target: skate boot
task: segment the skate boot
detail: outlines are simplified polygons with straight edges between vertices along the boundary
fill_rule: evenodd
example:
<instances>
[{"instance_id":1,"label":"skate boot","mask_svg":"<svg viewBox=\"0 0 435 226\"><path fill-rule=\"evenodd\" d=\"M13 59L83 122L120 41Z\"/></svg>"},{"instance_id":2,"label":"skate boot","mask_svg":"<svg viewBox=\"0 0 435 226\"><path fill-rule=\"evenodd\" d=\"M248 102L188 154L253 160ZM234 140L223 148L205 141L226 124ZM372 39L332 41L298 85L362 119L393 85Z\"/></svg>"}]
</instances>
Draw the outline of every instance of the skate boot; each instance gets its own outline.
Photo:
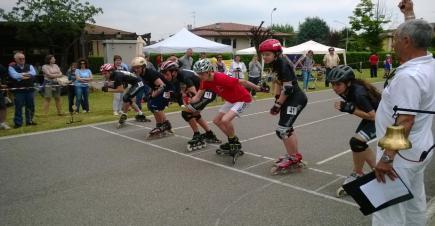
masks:
<instances>
[{"instance_id":1,"label":"skate boot","mask_svg":"<svg viewBox=\"0 0 435 226\"><path fill-rule=\"evenodd\" d=\"M172 127L171 123L167 120L162 123L162 128L164 132L167 132L172 134L173 133L172 128Z\"/></svg>"},{"instance_id":2,"label":"skate boot","mask_svg":"<svg viewBox=\"0 0 435 226\"><path fill-rule=\"evenodd\" d=\"M117 127L118 129L125 125L125 121L127 120L127 114L123 113L122 113L119 119Z\"/></svg>"},{"instance_id":3,"label":"skate boot","mask_svg":"<svg viewBox=\"0 0 435 226\"><path fill-rule=\"evenodd\" d=\"M135 116L136 121L141 122L151 122L151 120L147 118L146 117L145 115L141 114L142 115L138 114Z\"/></svg>"},{"instance_id":4,"label":"skate boot","mask_svg":"<svg viewBox=\"0 0 435 226\"><path fill-rule=\"evenodd\" d=\"M365 175L363 174L357 174L356 172L352 172L344 181L342 185L344 185L357 179ZM344 190L342 186L341 186L337 189L336 193L336 197L340 198L346 196L347 194L345 190Z\"/></svg>"},{"instance_id":5,"label":"skate boot","mask_svg":"<svg viewBox=\"0 0 435 226\"><path fill-rule=\"evenodd\" d=\"M275 163L271 170L272 175L283 174L285 174L291 172L292 169L300 169L305 167L305 163L302 162L302 155L299 153L297 153L293 155L289 155L286 157L281 159L279 162Z\"/></svg>"},{"instance_id":6,"label":"skate boot","mask_svg":"<svg viewBox=\"0 0 435 226\"><path fill-rule=\"evenodd\" d=\"M285 159L288 159L289 157L288 153L285 154L280 156L275 160L275 163L279 163Z\"/></svg>"},{"instance_id":7,"label":"skate boot","mask_svg":"<svg viewBox=\"0 0 435 226\"><path fill-rule=\"evenodd\" d=\"M218 144L222 143L222 141L218 139L214 133L210 130L210 131L205 132L207 133L201 134L201 135L206 142L209 143L218 143Z\"/></svg>"},{"instance_id":8,"label":"skate boot","mask_svg":"<svg viewBox=\"0 0 435 226\"><path fill-rule=\"evenodd\" d=\"M206 142L205 144L204 140L199 132L195 132L192 139L189 142L188 140L187 151L190 152L196 150L207 147L206 146Z\"/></svg>"},{"instance_id":9,"label":"skate boot","mask_svg":"<svg viewBox=\"0 0 435 226\"><path fill-rule=\"evenodd\" d=\"M159 138L161 137L163 132L162 127L162 123L156 123L156 127L150 131L147 137L148 140Z\"/></svg>"},{"instance_id":10,"label":"skate boot","mask_svg":"<svg viewBox=\"0 0 435 226\"><path fill-rule=\"evenodd\" d=\"M218 147L220 148L216 150L216 153L219 155L227 155L232 157L232 161L233 165L235 164L238 157L243 155L245 153L241 150L242 146L237 137L233 137L235 138L229 138L227 143L222 144Z\"/></svg>"}]
</instances>

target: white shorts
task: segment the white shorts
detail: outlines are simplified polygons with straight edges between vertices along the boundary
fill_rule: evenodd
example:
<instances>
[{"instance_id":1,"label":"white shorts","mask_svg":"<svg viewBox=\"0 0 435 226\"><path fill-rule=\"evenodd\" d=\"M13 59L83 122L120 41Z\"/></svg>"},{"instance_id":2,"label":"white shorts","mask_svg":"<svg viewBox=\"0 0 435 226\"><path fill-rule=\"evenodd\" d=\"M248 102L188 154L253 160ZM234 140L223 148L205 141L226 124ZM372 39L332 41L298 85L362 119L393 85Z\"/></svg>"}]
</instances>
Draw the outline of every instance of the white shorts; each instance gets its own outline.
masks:
<instances>
[{"instance_id":1,"label":"white shorts","mask_svg":"<svg viewBox=\"0 0 435 226\"><path fill-rule=\"evenodd\" d=\"M230 110L234 112L238 115L242 114L248 107L251 103L245 102L240 102L232 103L225 101L225 102L221 107L219 110L219 112L226 113Z\"/></svg>"}]
</instances>

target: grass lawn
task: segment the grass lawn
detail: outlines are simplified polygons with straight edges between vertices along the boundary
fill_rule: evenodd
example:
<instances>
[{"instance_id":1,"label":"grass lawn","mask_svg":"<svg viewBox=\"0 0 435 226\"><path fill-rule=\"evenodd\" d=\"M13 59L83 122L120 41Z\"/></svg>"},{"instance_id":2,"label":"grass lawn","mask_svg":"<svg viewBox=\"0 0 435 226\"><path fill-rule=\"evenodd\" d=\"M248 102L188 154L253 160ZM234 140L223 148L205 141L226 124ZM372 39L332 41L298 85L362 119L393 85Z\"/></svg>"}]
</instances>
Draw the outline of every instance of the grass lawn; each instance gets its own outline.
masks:
<instances>
[{"instance_id":1,"label":"grass lawn","mask_svg":"<svg viewBox=\"0 0 435 226\"><path fill-rule=\"evenodd\" d=\"M57 116L53 99L51 102L49 115L43 115L42 111L43 99L38 93L35 93L35 98L36 112L34 120L39 125L33 126L24 126L18 129L0 130L0 136L4 136L56 129L83 125L101 122L113 121L118 119L118 117L113 116L112 105L113 94L109 93L104 93L98 90L97 90L90 93L89 97L90 107L90 113L82 113L75 115L75 119L81 119L81 122L70 124L65 124L70 121L70 116ZM377 78L370 78L369 70L365 69L362 74L357 72L356 76L359 78L363 78L370 82L377 82L382 81L383 70L379 70ZM8 108L7 122L12 128L13 124L14 107ZM62 96L62 107L64 112L68 112L68 103L67 96ZM170 105L166 112L180 111L180 107L176 103ZM324 86L324 81L318 81L315 90L311 90L308 92L326 89ZM272 94L262 93L258 93L256 99L260 99L272 97ZM221 105L221 98L216 98L219 100L210 105ZM129 118L134 117L134 111L129 111ZM145 111L146 116L152 113Z\"/></svg>"}]
</instances>

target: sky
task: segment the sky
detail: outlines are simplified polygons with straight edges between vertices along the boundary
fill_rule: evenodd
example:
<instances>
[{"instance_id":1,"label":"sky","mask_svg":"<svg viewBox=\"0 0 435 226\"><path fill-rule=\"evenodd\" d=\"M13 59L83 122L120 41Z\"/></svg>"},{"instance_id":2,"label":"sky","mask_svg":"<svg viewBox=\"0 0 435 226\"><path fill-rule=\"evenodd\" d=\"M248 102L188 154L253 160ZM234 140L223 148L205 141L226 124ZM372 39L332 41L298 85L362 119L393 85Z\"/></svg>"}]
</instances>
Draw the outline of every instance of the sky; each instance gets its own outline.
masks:
<instances>
[{"instance_id":1,"label":"sky","mask_svg":"<svg viewBox=\"0 0 435 226\"><path fill-rule=\"evenodd\" d=\"M272 13L273 24L290 24L297 30L299 24L303 22L306 17L318 17L324 20L333 29L337 30L349 25L349 16L353 15L353 10L361 0L255 0L245 1L223 0L203 1L187 0L105 0L88 0L92 5L103 8L104 13L95 17L96 24L139 34L151 33L153 41L167 38L189 24L194 24L194 28L220 22L229 22L253 25L259 25L263 20L268 27L271 22L271 14L273 7L278 9ZM414 0L415 13L418 18L423 18L430 22L435 22L435 0ZM385 29L395 28L404 19L397 6L400 0L379 0L382 7L389 13L392 22L386 25ZM0 0L0 8L9 11L18 0Z\"/></svg>"}]
</instances>

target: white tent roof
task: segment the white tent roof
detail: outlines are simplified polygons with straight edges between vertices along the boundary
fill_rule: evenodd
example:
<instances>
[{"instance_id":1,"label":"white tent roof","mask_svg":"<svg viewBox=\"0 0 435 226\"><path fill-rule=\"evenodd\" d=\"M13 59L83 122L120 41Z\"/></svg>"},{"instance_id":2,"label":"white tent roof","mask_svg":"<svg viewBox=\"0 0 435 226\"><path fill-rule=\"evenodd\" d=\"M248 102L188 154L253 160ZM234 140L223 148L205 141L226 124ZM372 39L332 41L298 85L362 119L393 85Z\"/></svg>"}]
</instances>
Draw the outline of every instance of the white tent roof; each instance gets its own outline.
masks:
<instances>
[{"instance_id":1,"label":"white tent roof","mask_svg":"<svg viewBox=\"0 0 435 226\"><path fill-rule=\"evenodd\" d=\"M229 52L233 50L231 46L222 44L208 40L204 38L198 36L190 32L184 27L182 30L170 37L156 44L144 47L144 52L151 53L180 53L185 52L188 48L192 48L194 52L220 53Z\"/></svg>"},{"instance_id":2,"label":"white tent roof","mask_svg":"<svg viewBox=\"0 0 435 226\"><path fill-rule=\"evenodd\" d=\"M239 55L251 55L256 54L256 50L255 47L251 47L249 48L248 48L236 51L236 54Z\"/></svg>"},{"instance_id":3,"label":"white tent roof","mask_svg":"<svg viewBox=\"0 0 435 226\"><path fill-rule=\"evenodd\" d=\"M306 42L292 47L286 48L283 49L283 53L286 54L303 54L307 52L308 50L312 50L314 54L324 54L328 53L329 46L324 45L311 40ZM334 48L336 53L345 53L345 50L340 48L332 47Z\"/></svg>"}]
</instances>

